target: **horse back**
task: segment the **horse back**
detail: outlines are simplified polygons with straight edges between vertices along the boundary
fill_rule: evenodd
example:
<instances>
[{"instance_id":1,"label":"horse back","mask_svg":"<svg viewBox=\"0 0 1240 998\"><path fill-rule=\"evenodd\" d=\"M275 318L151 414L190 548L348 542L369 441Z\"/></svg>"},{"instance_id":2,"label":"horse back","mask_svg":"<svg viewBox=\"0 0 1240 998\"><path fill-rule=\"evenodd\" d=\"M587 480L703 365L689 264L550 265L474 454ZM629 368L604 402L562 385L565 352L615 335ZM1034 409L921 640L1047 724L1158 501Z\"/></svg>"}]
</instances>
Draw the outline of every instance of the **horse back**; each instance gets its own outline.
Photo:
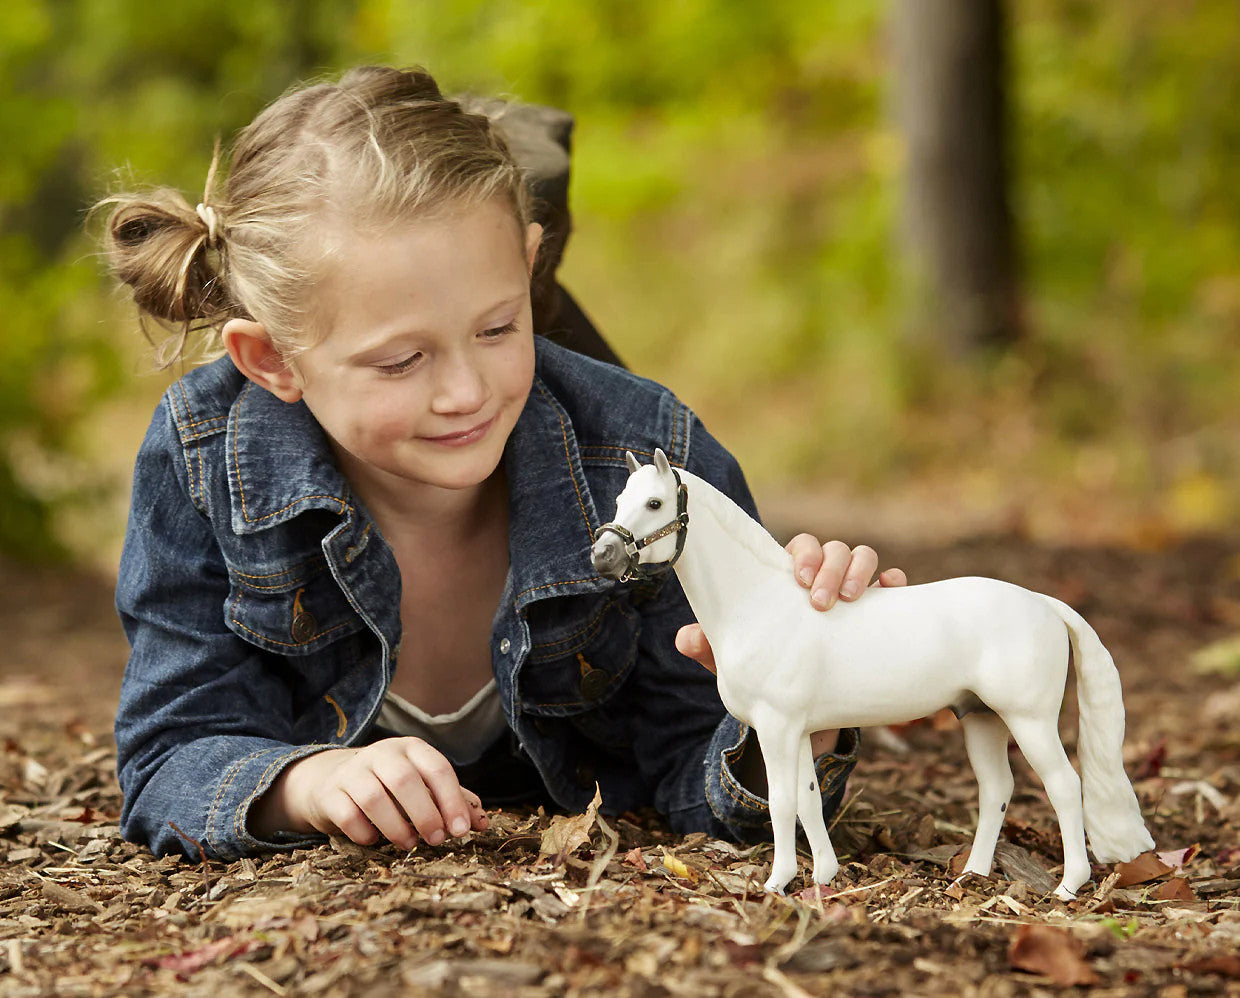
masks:
<instances>
[{"instance_id":1,"label":"horse back","mask_svg":"<svg viewBox=\"0 0 1240 998\"><path fill-rule=\"evenodd\" d=\"M804 590L782 595L779 606L746 622L749 631L729 649L718 651L721 695L747 704L761 701L789 717L808 716L810 728L895 723L930 714L971 692L998 711L1017 706L1032 687L1058 688L1061 697L1067 666L1067 636L1064 624L1045 601L1018 586L992 579L960 578L916 586L869 590L853 603L839 603L826 613L812 609Z\"/></svg>"}]
</instances>

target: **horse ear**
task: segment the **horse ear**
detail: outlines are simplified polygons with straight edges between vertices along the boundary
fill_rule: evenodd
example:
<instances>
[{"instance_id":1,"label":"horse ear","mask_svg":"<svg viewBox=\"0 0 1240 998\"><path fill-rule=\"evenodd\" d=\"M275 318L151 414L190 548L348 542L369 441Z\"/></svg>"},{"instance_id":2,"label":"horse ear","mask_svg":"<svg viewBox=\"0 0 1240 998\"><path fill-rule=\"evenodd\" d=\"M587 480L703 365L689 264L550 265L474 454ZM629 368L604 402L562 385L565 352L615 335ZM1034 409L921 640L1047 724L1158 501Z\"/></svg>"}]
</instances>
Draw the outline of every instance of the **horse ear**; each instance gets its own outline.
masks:
<instances>
[{"instance_id":1,"label":"horse ear","mask_svg":"<svg viewBox=\"0 0 1240 998\"><path fill-rule=\"evenodd\" d=\"M638 471L640 467L639 462L631 451L627 451L625 456L627 466L630 473L634 473Z\"/></svg>"},{"instance_id":2,"label":"horse ear","mask_svg":"<svg viewBox=\"0 0 1240 998\"><path fill-rule=\"evenodd\" d=\"M660 475L666 475L670 470L670 465L664 452L657 447L654 453L654 464Z\"/></svg>"}]
</instances>

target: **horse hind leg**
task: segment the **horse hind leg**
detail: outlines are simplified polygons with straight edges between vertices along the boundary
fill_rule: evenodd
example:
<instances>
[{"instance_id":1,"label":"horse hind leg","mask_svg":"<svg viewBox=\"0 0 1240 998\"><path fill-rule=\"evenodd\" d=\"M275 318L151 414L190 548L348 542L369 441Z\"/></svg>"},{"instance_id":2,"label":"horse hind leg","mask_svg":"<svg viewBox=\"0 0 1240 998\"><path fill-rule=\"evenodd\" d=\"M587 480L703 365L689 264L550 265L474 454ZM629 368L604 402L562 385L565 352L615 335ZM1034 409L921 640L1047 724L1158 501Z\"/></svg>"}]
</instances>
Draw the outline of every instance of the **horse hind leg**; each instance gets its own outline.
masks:
<instances>
[{"instance_id":1,"label":"horse hind leg","mask_svg":"<svg viewBox=\"0 0 1240 998\"><path fill-rule=\"evenodd\" d=\"M831 843L823 814L821 792L817 782L810 740L807 734L801 741L797 774L797 813L810 846L813 859L813 879L815 884L827 884L834 878L840 866Z\"/></svg>"},{"instance_id":2,"label":"horse hind leg","mask_svg":"<svg viewBox=\"0 0 1240 998\"><path fill-rule=\"evenodd\" d=\"M1022 752L1041 780L1059 822L1064 852L1064 870L1061 882L1054 891L1055 895L1065 901L1074 899L1077 891L1092 875L1086 851L1081 786L1081 781L1067 757L1058 733L1056 721L1054 717L1009 719L1008 726Z\"/></svg>"},{"instance_id":3,"label":"horse hind leg","mask_svg":"<svg viewBox=\"0 0 1240 998\"><path fill-rule=\"evenodd\" d=\"M964 872L988 876L992 870L994 853L1013 790L1014 783L1007 750L1009 732L1003 720L993 713L967 713L961 717L966 749L979 789L979 816L975 835Z\"/></svg>"}]
</instances>

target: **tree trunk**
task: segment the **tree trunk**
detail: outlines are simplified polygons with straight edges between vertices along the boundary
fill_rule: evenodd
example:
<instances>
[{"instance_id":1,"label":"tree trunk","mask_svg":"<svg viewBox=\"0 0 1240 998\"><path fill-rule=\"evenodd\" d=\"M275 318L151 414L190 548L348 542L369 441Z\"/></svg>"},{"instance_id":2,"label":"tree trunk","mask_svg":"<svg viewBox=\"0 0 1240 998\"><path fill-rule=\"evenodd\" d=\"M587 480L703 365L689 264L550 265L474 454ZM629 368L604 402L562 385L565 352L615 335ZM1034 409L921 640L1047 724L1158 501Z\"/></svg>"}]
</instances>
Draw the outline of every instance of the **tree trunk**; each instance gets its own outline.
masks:
<instances>
[{"instance_id":1,"label":"tree trunk","mask_svg":"<svg viewBox=\"0 0 1240 998\"><path fill-rule=\"evenodd\" d=\"M922 302L933 318L917 325L930 327L953 354L967 354L986 346L1003 346L1019 336L1013 227L1007 192L1006 68L1003 0L894 0L892 30L896 59L896 109L907 152L903 223L905 248L911 267L926 295Z\"/></svg>"}]
</instances>

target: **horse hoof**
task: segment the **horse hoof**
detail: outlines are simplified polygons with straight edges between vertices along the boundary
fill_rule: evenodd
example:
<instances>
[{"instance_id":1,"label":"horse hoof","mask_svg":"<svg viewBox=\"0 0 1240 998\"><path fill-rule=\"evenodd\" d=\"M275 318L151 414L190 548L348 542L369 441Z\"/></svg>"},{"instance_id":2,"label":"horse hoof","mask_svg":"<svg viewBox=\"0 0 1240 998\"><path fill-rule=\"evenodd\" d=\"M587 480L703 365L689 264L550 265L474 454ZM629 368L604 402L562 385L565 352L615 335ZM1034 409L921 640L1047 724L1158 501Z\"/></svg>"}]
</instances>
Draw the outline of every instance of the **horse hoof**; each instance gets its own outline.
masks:
<instances>
[{"instance_id":1,"label":"horse hoof","mask_svg":"<svg viewBox=\"0 0 1240 998\"><path fill-rule=\"evenodd\" d=\"M785 885L774 880L768 880L764 885L764 891L783 897L786 896L784 889Z\"/></svg>"},{"instance_id":2,"label":"horse hoof","mask_svg":"<svg viewBox=\"0 0 1240 998\"><path fill-rule=\"evenodd\" d=\"M1066 902L1070 902L1077 899L1077 894L1073 891L1069 890L1062 882L1053 892L1054 896L1060 900Z\"/></svg>"}]
</instances>

